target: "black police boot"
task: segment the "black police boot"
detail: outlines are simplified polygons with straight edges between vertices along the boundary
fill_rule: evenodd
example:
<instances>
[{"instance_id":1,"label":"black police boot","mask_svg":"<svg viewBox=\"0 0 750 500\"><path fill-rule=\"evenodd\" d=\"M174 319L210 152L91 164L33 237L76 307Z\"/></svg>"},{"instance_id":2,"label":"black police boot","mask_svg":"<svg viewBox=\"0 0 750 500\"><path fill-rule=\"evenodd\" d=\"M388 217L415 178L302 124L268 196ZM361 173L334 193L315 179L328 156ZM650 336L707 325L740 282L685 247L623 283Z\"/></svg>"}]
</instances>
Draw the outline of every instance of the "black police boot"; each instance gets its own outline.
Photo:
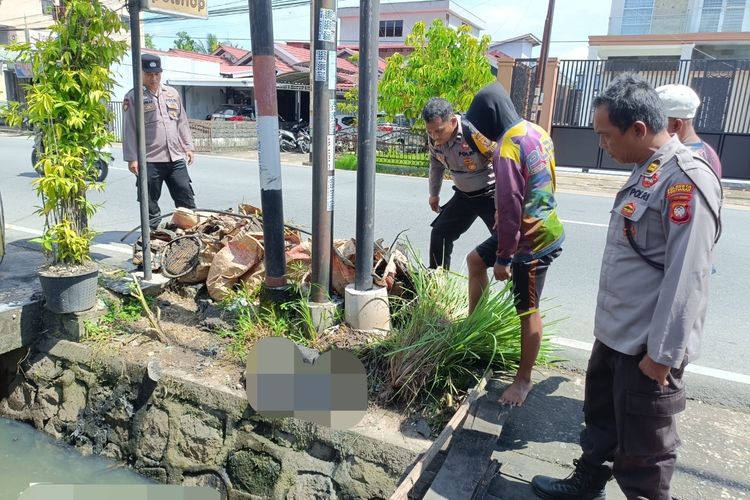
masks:
<instances>
[{"instance_id":1,"label":"black police boot","mask_svg":"<svg viewBox=\"0 0 750 500\"><path fill-rule=\"evenodd\" d=\"M575 469L571 475L564 479L559 479L539 475L534 477L531 482L533 490L537 496L545 499L560 500L605 500L605 485L612 476L611 470L604 466L593 466L585 463L583 459L578 459L573 461Z\"/></svg>"}]
</instances>

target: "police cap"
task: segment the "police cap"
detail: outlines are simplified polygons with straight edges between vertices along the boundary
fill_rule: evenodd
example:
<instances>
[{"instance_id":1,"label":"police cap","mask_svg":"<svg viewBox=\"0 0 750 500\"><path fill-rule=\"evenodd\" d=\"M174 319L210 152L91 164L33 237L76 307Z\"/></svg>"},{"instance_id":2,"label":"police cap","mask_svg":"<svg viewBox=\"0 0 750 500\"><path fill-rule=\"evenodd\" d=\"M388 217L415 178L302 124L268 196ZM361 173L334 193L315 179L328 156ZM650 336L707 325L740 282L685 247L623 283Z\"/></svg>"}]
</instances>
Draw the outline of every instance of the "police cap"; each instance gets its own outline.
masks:
<instances>
[{"instance_id":1,"label":"police cap","mask_svg":"<svg viewBox=\"0 0 750 500\"><path fill-rule=\"evenodd\" d=\"M161 62L160 57L155 55L149 54L142 54L141 58L142 68L144 72L154 73L158 73L162 72Z\"/></svg>"}]
</instances>

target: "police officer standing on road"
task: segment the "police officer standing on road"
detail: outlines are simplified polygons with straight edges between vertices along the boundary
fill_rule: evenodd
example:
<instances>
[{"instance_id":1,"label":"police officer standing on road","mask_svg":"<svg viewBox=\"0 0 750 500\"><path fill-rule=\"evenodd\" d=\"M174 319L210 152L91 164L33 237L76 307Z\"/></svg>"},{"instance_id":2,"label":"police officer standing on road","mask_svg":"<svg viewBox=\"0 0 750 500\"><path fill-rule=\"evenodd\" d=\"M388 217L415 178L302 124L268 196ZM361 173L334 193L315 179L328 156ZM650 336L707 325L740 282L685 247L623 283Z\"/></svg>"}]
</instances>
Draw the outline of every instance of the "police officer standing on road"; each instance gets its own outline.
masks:
<instances>
[{"instance_id":1,"label":"police officer standing on road","mask_svg":"<svg viewBox=\"0 0 750 500\"><path fill-rule=\"evenodd\" d=\"M705 319L712 254L720 232L721 185L709 166L667 132L663 105L654 89L642 77L626 74L615 79L594 101L594 128L601 146L616 162L636 164L631 175L614 199L602 264L594 327L595 341L586 373L584 411L586 428L581 432L582 457L574 462L576 471L566 479L559 480L544 476L533 477L532 486L538 496L549 499L605 499L605 484L613 475L628 499L670 500L670 485L680 441L676 431L675 415L685 409L686 399L682 377L687 362L696 360Z\"/></svg>"},{"instance_id":2,"label":"police officer standing on road","mask_svg":"<svg viewBox=\"0 0 750 500\"><path fill-rule=\"evenodd\" d=\"M494 223L495 206L494 197L494 174L491 162L496 144L485 137L464 117L454 113L451 104L444 99L435 97L428 101L422 112L428 135L428 143L431 159L429 174L429 204L432 210L439 214L432 223L429 263L430 268L443 267L449 270L454 242L480 217L491 233ZM440 206L440 190L445 169L450 171L454 180L454 195L444 206Z\"/></svg>"},{"instance_id":3,"label":"police officer standing on road","mask_svg":"<svg viewBox=\"0 0 750 500\"><path fill-rule=\"evenodd\" d=\"M158 225L161 212L158 204L161 194L162 184L165 182L176 207L196 209L190 177L187 170L187 165L192 164L194 159L192 138L187 117L177 90L161 83L162 70L160 57L150 54L143 54L141 58L144 87L143 105L148 181L150 227L154 230ZM137 150L136 121L133 104L134 100L134 91L130 90L123 100L124 122L123 145L123 158L128 164L128 168L137 178L139 168Z\"/></svg>"}]
</instances>

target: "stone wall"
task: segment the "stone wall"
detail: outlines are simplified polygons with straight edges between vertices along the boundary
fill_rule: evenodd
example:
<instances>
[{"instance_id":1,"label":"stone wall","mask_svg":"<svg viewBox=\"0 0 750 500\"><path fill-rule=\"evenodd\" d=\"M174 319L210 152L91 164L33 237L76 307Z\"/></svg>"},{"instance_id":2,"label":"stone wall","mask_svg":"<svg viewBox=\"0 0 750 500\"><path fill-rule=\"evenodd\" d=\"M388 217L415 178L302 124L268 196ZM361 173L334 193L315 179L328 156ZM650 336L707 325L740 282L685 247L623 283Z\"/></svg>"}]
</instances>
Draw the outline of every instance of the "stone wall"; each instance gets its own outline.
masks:
<instances>
[{"instance_id":1,"label":"stone wall","mask_svg":"<svg viewBox=\"0 0 750 500\"><path fill-rule=\"evenodd\" d=\"M148 378L146 368L127 363L113 355L100 354L84 345L49 338L41 343L10 384L8 397L0 402L0 416L32 423L35 427L75 446L85 454L100 454L126 463L142 474L162 483L212 487L221 491L224 499L381 499L389 497L403 473L416 457L414 452L355 433L338 431L294 419L267 419L259 416L248 405L243 392L225 387L208 387L188 375L163 373L158 383Z\"/></svg>"},{"instance_id":2,"label":"stone wall","mask_svg":"<svg viewBox=\"0 0 750 500\"><path fill-rule=\"evenodd\" d=\"M197 120L190 120L190 124L194 145L197 151L208 151L242 149L247 150L257 150L258 146L257 130L256 123L252 121L241 122L216 120L209 121Z\"/></svg>"}]
</instances>

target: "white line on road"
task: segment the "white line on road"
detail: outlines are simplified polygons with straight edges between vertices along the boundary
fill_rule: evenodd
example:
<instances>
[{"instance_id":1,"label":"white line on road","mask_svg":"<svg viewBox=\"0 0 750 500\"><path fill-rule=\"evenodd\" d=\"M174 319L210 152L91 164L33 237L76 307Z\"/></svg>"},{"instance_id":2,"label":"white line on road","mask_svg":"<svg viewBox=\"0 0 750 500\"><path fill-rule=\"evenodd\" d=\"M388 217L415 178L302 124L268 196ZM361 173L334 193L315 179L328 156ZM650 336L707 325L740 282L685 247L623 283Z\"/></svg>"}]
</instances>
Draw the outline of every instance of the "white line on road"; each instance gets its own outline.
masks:
<instances>
[{"instance_id":1,"label":"white line on road","mask_svg":"<svg viewBox=\"0 0 750 500\"><path fill-rule=\"evenodd\" d=\"M689 364L685 369L686 371L702 375L729 381L741 383L750 385L750 376L744 374L718 369L706 367L698 365ZM575 349L591 352L593 345L592 343L571 339L561 337L553 336L551 342L558 345Z\"/></svg>"},{"instance_id":2,"label":"white line on road","mask_svg":"<svg viewBox=\"0 0 750 500\"><path fill-rule=\"evenodd\" d=\"M561 222L565 223L589 226L607 228L609 224L596 223L579 221L575 221L571 220L561 219Z\"/></svg>"},{"instance_id":3,"label":"white line on road","mask_svg":"<svg viewBox=\"0 0 750 500\"><path fill-rule=\"evenodd\" d=\"M111 243L105 244L93 244L92 247L98 249L132 256L132 249L123 245L119 245ZM6 229L33 235L36 236L41 236L43 232L35 229L18 226L11 224L5 224Z\"/></svg>"}]
</instances>

